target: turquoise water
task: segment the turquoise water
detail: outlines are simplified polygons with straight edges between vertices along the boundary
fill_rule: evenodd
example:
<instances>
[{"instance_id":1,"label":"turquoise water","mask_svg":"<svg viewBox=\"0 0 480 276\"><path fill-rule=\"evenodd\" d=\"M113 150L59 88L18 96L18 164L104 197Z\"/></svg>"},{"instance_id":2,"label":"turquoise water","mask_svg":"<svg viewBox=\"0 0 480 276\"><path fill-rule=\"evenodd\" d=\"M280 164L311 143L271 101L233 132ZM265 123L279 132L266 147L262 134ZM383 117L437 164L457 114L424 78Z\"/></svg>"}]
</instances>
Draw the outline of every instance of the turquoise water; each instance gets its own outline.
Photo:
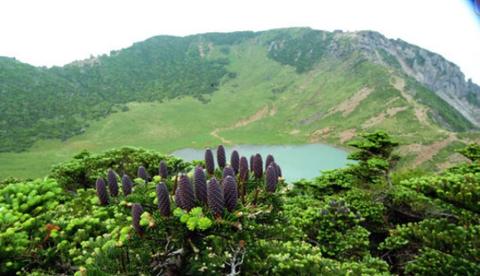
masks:
<instances>
[{"instance_id":1,"label":"turquoise water","mask_svg":"<svg viewBox=\"0 0 480 276\"><path fill-rule=\"evenodd\" d=\"M252 154L260 153L262 155L264 162L267 155L272 153L276 162L281 166L283 175L288 183L303 178L310 179L320 175L322 170L328 170L345 167L349 161L347 159L348 152L325 144L307 144L305 145L238 145L230 147L226 147L227 157L227 163L230 159L230 154L233 150L237 150L241 156L246 156L249 161ZM204 149L185 148L174 152L172 154L187 161L204 159ZM216 155L214 149L214 157Z\"/></svg>"}]
</instances>

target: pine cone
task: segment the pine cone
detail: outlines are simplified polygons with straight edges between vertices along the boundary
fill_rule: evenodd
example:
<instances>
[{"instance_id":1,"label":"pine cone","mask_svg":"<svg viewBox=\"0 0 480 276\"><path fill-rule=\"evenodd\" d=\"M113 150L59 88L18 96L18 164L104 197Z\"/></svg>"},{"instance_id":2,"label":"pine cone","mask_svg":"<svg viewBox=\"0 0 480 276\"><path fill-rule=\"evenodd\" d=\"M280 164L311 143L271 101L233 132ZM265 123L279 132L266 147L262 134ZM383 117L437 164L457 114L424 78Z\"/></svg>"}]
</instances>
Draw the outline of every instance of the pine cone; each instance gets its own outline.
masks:
<instances>
[{"instance_id":1,"label":"pine cone","mask_svg":"<svg viewBox=\"0 0 480 276\"><path fill-rule=\"evenodd\" d=\"M272 162L274 162L274 157L270 154L268 155L267 155L265 163L265 170L267 169Z\"/></svg>"},{"instance_id":2,"label":"pine cone","mask_svg":"<svg viewBox=\"0 0 480 276\"><path fill-rule=\"evenodd\" d=\"M223 145L219 145L217 149L217 162L219 167L223 169L226 165L226 156L225 149Z\"/></svg>"},{"instance_id":3,"label":"pine cone","mask_svg":"<svg viewBox=\"0 0 480 276\"><path fill-rule=\"evenodd\" d=\"M170 216L171 209L170 206L170 202L169 193L166 184L162 182L158 184L157 183L156 190L157 199L158 203L158 207L162 216L166 217Z\"/></svg>"},{"instance_id":4,"label":"pine cone","mask_svg":"<svg viewBox=\"0 0 480 276\"><path fill-rule=\"evenodd\" d=\"M251 166L249 167L251 172L255 171L254 170L253 166L255 157L254 155L251 155L249 165Z\"/></svg>"},{"instance_id":5,"label":"pine cone","mask_svg":"<svg viewBox=\"0 0 480 276\"><path fill-rule=\"evenodd\" d=\"M180 187L176 187L178 188L176 189L174 198L175 200L176 206L182 209L185 209L185 207L182 201L181 191Z\"/></svg>"},{"instance_id":6,"label":"pine cone","mask_svg":"<svg viewBox=\"0 0 480 276\"><path fill-rule=\"evenodd\" d=\"M224 196L225 206L229 212L232 212L235 208L237 204L238 192L237 188L237 184L235 178L229 175L223 180Z\"/></svg>"},{"instance_id":7,"label":"pine cone","mask_svg":"<svg viewBox=\"0 0 480 276\"><path fill-rule=\"evenodd\" d=\"M212 212L214 216L219 217L217 216L222 216L224 207L224 201L222 189L220 185L215 178L212 178L209 182L207 187L208 205Z\"/></svg>"},{"instance_id":8,"label":"pine cone","mask_svg":"<svg viewBox=\"0 0 480 276\"><path fill-rule=\"evenodd\" d=\"M205 152L205 161L206 169L208 173L208 174L212 175L214 174L215 166L213 154L211 150L211 149L207 148Z\"/></svg>"},{"instance_id":9,"label":"pine cone","mask_svg":"<svg viewBox=\"0 0 480 276\"><path fill-rule=\"evenodd\" d=\"M125 196L130 194L132 192L132 188L133 184L129 177L125 174L124 174L122 178L122 189Z\"/></svg>"},{"instance_id":10,"label":"pine cone","mask_svg":"<svg viewBox=\"0 0 480 276\"><path fill-rule=\"evenodd\" d=\"M203 204L207 204L207 192L206 177L203 168L199 166L195 167L194 175L195 193L197 200L203 203Z\"/></svg>"},{"instance_id":11,"label":"pine cone","mask_svg":"<svg viewBox=\"0 0 480 276\"><path fill-rule=\"evenodd\" d=\"M193 187L189 179L186 175L182 174L180 177L179 182L179 186L181 193L180 192L181 201L185 210L189 211L195 207L195 197Z\"/></svg>"},{"instance_id":12,"label":"pine cone","mask_svg":"<svg viewBox=\"0 0 480 276\"><path fill-rule=\"evenodd\" d=\"M137 174L139 178L141 178L147 182L150 180L150 176L146 170L144 166L140 166L138 169Z\"/></svg>"},{"instance_id":13,"label":"pine cone","mask_svg":"<svg viewBox=\"0 0 480 276\"><path fill-rule=\"evenodd\" d=\"M230 163L236 175L239 171L239 155L238 151L234 150L231 155L231 158Z\"/></svg>"},{"instance_id":14,"label":"pine cone","mask_svg":"<svg viewBox=\"0 0 480 276\"><path fill-rule=\"evenodd\" d=\"M222 179L224 179L228 176L230 175L231 176L235 178L235 174L234 169L230 166L226 166L223 170Z\"/></svg>"},{"instance_id":15,"label":"pine cone","mask_svg":"<svg viewBox=\"0 0 480 276\"><path fill-rule=\"evenodd\" d=\"M274 165L272 165L268 167L266 171L266 178L265 176L266 188L267 192L272 193L274 193L275 192L278 180L276 169Z\"/></svg>"},{"instance_id":16,"label":"pine cone","mask_svg":"<svg viewBox=\"0 0 480 276\"><path fill-rule=\"evenodd\" d=\"M244 182L248 180L249 171L247 158L243 156L242 156L240 160L239 168L239 172L240 180Z\"/></svg>"},{"instance_id":17,"label":"pine cone","mask_svg":"<svg viewBox=\"0 0 480 276\"><path fill-rule=\"evenodd\" d=\"M253 171L256 178L258 179L262 178L263 174L263 163L261 155L258 153L257 153L254 158L253 163Z\"/></svg>"},{"instance_id":18,"label":"pine cone","mask_svg":"<svg viewBox=\"0 0 480 276\"><path fill-rule=\"evenodd\" d=\"M98 178L96 182L96 192L99 199L101 205L108 205L109 201L109 199L106 186L103 178Z\"/></svg>"},{"instance_id":19,"label":"pine cone","mask_svg":"<svg viewBox=\"0 0 480 276\"><path fill-rule=\"evenodd\" d=\"M117 180L117 176L114 170L113 169L109 169L108 172L107 181L108 179L108 186L110 193L111 196L118 196L119 189Z\"/></svg>"},{"instance_id":20,"label":"pine cone","mask_svg":"<svg viewBox=\"0 0 480 276\"><path fill-rule=\"evenodd\" d=\"M282 177L282 173L281 168L276 162L275 164L276 171L277 173L277 177Z\"/></svg>"},{"instance_id":21,"label":"pine cone","mask_svg":"<svg viewBox=\"0 0 480 276\"><path fill-rule=\"evenodd\" d=\"M163 180L167 179L168 175L168 168L166 163L163 159L160 163L159 168L159 174Z\"/></svg>"},{"instance_id":22,"label":"pine cone","mask_svg":"<svg viewBox=\"0 0 480 276\"><path fill-rule=\"evenodd\" d=\"M135 230L140 236L143 235L144 231L140 224L141 216L143 212L143 209L141 205L137 203L134 203L132 206L132 225Z\"/></svg>"}]
</instances>

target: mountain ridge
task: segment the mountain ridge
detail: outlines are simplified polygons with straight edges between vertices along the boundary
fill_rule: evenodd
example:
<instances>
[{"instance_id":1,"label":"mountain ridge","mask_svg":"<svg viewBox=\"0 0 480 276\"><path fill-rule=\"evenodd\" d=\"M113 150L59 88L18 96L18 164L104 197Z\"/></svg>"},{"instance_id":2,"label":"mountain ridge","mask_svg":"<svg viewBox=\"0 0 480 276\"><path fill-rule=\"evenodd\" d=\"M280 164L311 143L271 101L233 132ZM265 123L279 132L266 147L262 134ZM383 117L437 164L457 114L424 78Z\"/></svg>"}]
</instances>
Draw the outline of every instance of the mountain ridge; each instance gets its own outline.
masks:
<instances>
[{"instance_id":1,"label":"mountain ridge","mask_svg":"<svg viewBox=\"0 0 480 276\"><path fill-rule=\"evenodd\" d=\"M290 143L323 142L342 146L358 133L379 128L389 131L403 143L406 163L414 163L424 151L432 152L434 163L448 162L445 152L478 138L474 125L436 93L406 73L383 51L355 42L357 33L327 32L301 28L258 32L218 33L191 36L186 38L158 36L123 50L56 68L40 68L13 61L0 63L0 79L0 97L5 98L1 124L0 139L2 151L27 150L22 153L0 153L0 163L7 163L2 169L9 172L47 154L52 158L37 171L44 172L50 164L62 161L84 148L94 152L122 145L137 145L167 152L186 146L201 147L224 141L235 143ZM451 133L455 134L452 142L439 148L434 142L450 137ZM265 108L269 112L257 120L247 120ZM368 41L377 36L368 32L360 34L360 39ZM30 118L29 125L19 119ZM419 63L414 58L412 64Z\"/></svg>"}]
</instances>

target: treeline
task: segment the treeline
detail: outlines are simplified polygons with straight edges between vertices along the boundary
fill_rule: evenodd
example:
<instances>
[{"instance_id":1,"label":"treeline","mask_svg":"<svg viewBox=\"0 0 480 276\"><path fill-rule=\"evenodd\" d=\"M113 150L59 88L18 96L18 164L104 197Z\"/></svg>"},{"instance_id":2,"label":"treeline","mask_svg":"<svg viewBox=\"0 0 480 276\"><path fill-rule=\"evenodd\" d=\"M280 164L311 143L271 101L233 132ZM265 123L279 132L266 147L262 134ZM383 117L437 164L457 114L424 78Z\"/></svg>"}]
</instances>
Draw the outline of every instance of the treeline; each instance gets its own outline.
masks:
<instances>
[{"instance_id":1,"label":"treeline","mask_svg":"<svg viewBox=\"0 0 480 276\"><path fill-rule=\"evenodd\" d=\"M254 34L249 32L226 35L212 34L205 36L192 36L184 38L163 36L155 37L123 50L110 52L110 54L72 63L63 67L44 68L34 67L9 58L0 58L0 151L21 151L26 149L39 139L49 138L66 139L84 131L90 120L101 118L117 110L126 110L125 104L134 101L155 101L182 96L191 96L202 99L201 95L211 93L217 89L223 78L234 78L235 74L227 71L228 59L221 54L209 55L213 49L209 45L224 45L238 42Z\"/></svg>"}]
</instances>

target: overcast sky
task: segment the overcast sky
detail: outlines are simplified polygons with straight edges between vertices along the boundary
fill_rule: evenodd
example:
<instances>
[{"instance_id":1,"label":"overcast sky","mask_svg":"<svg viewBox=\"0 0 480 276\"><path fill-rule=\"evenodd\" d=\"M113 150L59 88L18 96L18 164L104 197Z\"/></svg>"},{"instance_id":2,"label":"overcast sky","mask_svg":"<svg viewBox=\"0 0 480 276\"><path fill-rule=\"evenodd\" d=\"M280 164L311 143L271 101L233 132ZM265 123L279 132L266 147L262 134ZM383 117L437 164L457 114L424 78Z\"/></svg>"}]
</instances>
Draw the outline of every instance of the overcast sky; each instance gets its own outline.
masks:
<instances>
[{"instance_id":1,"label":"overcast sky","mask_svg":"<svg viewBox=\"0 0 480 276\"><path fill-rule=\"evenodd\" d=\"M400 38L409 42L438 53L459 65L467 77L480 84L480 19L467 0L415 0L389 1L385 0L339 1L298 0L288 1L243 0L239 1L219 0L197 0L187 1L177 0L157 1L83 0L79 1L59 0L26 1L18 0L1 0L0 5L0 56L9 56L34 65L61 65L93 55L108 53L112 50L128 47L133 43L159 34L182 35L207 32L221 32L247 30L263 30L282 27L307 26L315 29L330 30L340 29L345 31L366 30L376 30L391 38Z\"/></svg>"}]
</instances>

